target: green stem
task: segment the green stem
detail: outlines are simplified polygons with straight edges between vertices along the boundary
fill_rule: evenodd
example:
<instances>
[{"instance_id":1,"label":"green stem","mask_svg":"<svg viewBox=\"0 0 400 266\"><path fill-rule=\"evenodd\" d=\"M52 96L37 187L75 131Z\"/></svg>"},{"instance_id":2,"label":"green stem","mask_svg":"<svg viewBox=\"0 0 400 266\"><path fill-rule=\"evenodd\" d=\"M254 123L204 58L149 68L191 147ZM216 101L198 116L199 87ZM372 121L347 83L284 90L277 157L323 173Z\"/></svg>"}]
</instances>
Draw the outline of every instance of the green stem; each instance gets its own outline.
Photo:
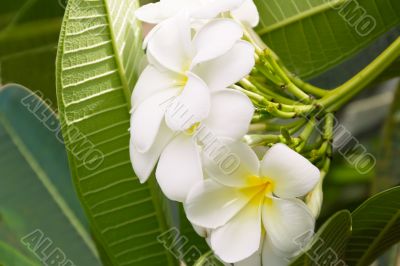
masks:
<instances>
[{"instance_id":1,"label":"green stem","mask_svg":"<svg viewBox=\"0 0 400 266\"><path fill-rule=\"evenodd\" d=\"M310 97L308 94L304 93L304 91L297 87L287 75L283 69L282 69L273 56L271 56L269 52L267 52L266 57L268 61L276 72L277 75L286 83L284 84L290 92L300 100L306 102L310 102Z\"/></svg>"},{"instance_id":2,"label":"green stem","mask_svg":"<svg viewBox=\"0 0 400 266\"><path fill-rule=\"evenodd\" d=\"M322 97L326 95L329 91L319 88L309 83L305 82L299 78L294 75L284 68L284 69L289 76L293 83L297 86L302 89L306 92L313 95L318 97Z\"/></svg>"},{"instance_id":3,"label":"green stem","mask_svg":"<svg viewBox=\"0 0 400 266\"><path fill-rule=\"evenodd\" d=\"M310 93L316 96L322 97L327 94L328 91L317 87L305 82L298 78L292 73L284 67L278 56L270 49L268 47L253 30L248 28L244 27L244 31L245 39L252 43L255 48L258 55L257 58L261 56L265 55L265 50L269 51L268 52L268 56L278 65L277 69L281 69L281 75L289 78L289 83L293 83L295 92L296 92L298 97L302 98L303 97L307 97L309 96L299 91L303 90L305 92Z\"/></svg>"},{"instance_id":4,"label":"green stem","mask_svg":"<svg viewBox=\"0 0 400 266\"><path fill-rule=\"evenodd\" d=\"M316 102L323 106L327 112L332 112L336 111L353 97L365 88L370 83L376 78L391 64L400 56L400 36L382 53L371 63L365 68L351 79L342 85L330 92L325 96L321 99Z\"/></svg>"},{"instance_id":5,"label":"green stem","mask_svg":"<svg viewBox=\"0 0 400 266\"><path fill-rule=\"evenodd\" d=\"M277 101L284 104L293 104L291 105L299 104L299 102L297 102L282 95L277 93L266 87L261 83L253 79L249 80L248 80L252 85L257 87L260 90L266 94L270 101Z\"/></svg>"},{"instance_id":6,"label":"green stem","mask_svg":"<svg viewBox=\"0 0 400 266\"><path fill-rule=\"evenodd\" d=\"M303 130L299 136L300 140L301 138L301 142L300 144L296 149L297 152L301 152L306 144L316 125L315 124L315 117L314 117L309 120Z\"/></svg>"},{"instance_id":7,"label":"green stem","mask_svg":"<svg viewBox=\"0 0 400 266\"><path fill-rule=\"evenodd\" d=\"M252 135L246 135L244 138L248 145L253 146L251 147L258 146L264 146L268 144L272 144L280 142L282 136L278 135L270 135L258 134L254 134Z\"/></svg>"}]
</instances>

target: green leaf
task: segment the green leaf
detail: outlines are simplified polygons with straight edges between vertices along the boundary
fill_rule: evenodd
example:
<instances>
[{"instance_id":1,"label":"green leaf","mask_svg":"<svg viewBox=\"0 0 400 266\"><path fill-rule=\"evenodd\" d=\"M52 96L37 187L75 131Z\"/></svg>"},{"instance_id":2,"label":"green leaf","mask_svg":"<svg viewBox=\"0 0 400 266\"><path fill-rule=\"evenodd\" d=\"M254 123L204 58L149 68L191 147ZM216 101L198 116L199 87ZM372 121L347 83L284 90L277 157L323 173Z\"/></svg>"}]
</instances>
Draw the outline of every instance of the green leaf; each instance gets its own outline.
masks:
<instances>
[{"instance_id":1,"label":"green leaf","mask_svg":"<svg viewBox=\"0 0 400 266\"><path fill-rule=\"evenodd\" d=\"M68 259L79 265L100 265L94 245L87 230L82 210L77 199L70 177L65 148L58 134L59 126L56 116L50 108L35 95L24 88L16 85L10 85L0 89L0 154L0 171L0 239L27 256L34 257L36 252L21 242L21 239L39 229L43 235L42 240L49 238L53 243L47 251L52 251L57 247L63 251Z\"/></svg>"},{"instance_id":2,"label":"green leaf","mask_svg":"<svg viewBox=\"0 0 400 266\"><path fill-rule=\"evenodd\" d=\"M313 237L309 245L306 246L301 254L297 256L291 264L291 266L320 265L343 265L342 264L347 242L351 234L351 216L349 212L344 210L339 212L334 215L327 221L324 224Z\"/></svg>"},{"instance_id":3,"label":"green leaf","mask_svg":"<svg viewBox=\"0 0 400 266\"><path fill-rule=\"evenodd\" d=\"M219 261L213 253L214 252L210 251L208 252L207 252L198 259L193 266L206 266L210 265L215 266L220 266L225 265L220 261Z\"/></svg>"},{"instance_id":4,"label":"green leaf","mask_svg":"<svg viewBox=\"0 0 400 266\"><path fill-rule=\"evenodd\" d=\"M4 243L0 241L0 255L1 253L0 260L0 266L2 265L13 266L39 266L41 265L37 262L31 259L26 257L11 246Z\"/></svg>"},{"instance_id":5,"label":"green leaf","mask_svg":"<svg viewBox=\"0 0 400 266\"><path fill-rule=\"evenodd\" d=\"M64 11L60 4L63 0L2 0L0 15L0 84L13 83L21 84L33 90L39 90L56 105L55 80L55 61L57 41L60 29L62 16Z\"/></svg>"},{"instance_id":6,"label":"green leaf","mask_svg":"<svg viewBox=\"0 0 400 266\"><path fill-rule=\"evenodd\" d=\"M318 75L351 57L372 43L379 37L396 27L400 26L400 0L382 0L378 2L374 0L303 0L299 1L287 0L274 0L270 1L260 0L254 0L261 15L261 22L257 29L264 42L278 54L288 69L302 78L307 79ZM368 19L376 21L376 27L366 25ZM365 30L361 28L365 25Z\"/></svg>"},{"instance_id":7,"label":"green leaf","mask_svg":"<svg viewBox=\"0 0 400 266\"><path fill-rule=\"evenodd\" d=\"M205 240L205 238L199 236L195 231L192 225L187 218L182 205L179 208L179 218L180 218L179 222L180 234L187 239L188 239L188 243L182 246L179 251L182 255L182 260L189 266L193 266L192 256L184 256L195 248L198 253L202 254L206 253L210 249Z\"/></svg>"},{"instance_id":8,"label":"green leaf","mask_svg":"<svg viewBox=\"0 0 400 266\"><path fill-rule=\"evenodd\" d=\"M376 258L393 245L400 241L400 187L396 187L378 194L366 201L352 213L353 225L353 232L346 250L346 261L350 266L355 265L359 266L370 265Z\"/></svg>"},{"instance_id":9,"label":"green leaf","mask_svg":"<svg viewBox=\"0 0 400 266\"><path fill-rule=\"evenodd\" d=\"M129 154L130 95L136 81L142 58L141 29L133 14L139 3L135 0L94 0L88 1L70 0L67 7L60 38L57 63L57 92L60 116L74 183L81 201L91 222L92 228L99 242L114 265L174 265L174 259L170 253L157 239L160 234L168 230L169 216L168 204L164 202L154 178L141 186L132 169Z\"/></svg>"}]
</instances>

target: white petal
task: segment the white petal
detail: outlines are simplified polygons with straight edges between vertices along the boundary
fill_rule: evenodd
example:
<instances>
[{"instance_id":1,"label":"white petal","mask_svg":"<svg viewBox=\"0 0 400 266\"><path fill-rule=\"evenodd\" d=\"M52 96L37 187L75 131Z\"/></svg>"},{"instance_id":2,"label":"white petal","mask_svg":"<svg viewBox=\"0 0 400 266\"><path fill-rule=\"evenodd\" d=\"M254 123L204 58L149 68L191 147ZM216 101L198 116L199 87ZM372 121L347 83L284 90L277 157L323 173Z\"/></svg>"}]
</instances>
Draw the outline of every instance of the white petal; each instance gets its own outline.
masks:
<instances>
[{"instance_id":1,"label":"white petal","mask_svg":"<svg viewBox=\"0 0 400 266\"><path fill-rule=\"evenodd\" d=\"M166 121L168 126L173 130L177 131L181 131L185 130L189 128L194 124L201 121L209 115L210 107L210 91L206 84L198 77L194 74L188 73L188 80L182 92L171 104L167 109L166 114Z\"/></svg>"},{"instance_id":2,"label":"white petal","mask_svg":"<svg viewBox=\"0 0 400 266\"><path fill-rule=\"evenodd\" d=\"M259 23L259 14L256 6L253 1L254 0L246 0L240 7L231 11L231 15L236 19L242 22L242 23L251 27L256 27Z\"/></svg>"},{"instance_id":3,"label":"white petal","mask_svg":"<svg viewBox=\"0 0 400 266\"><path fill-rule=\"evenodd\" d=\"M202 6L196 6L196 9L192 8L191 15L195 18L206 19L210 19L215 17L224 12L230 11L239 7L244 1L245 0L210 0L206 1L202 0L197 0L197 2L202 2Z\"/></svg>"},{"instance_id":4,"label":"white petal","mask_svg":"<svg viewBox=\"0 0 400 266\"><path fill-rule=\"evenodd\" d=\"M155 24L160 22L166 18L162 15L161 2L156 2L158 3L150 3L141 7L137 10L136 9L135 15L137 19L148 23Z\"/></svg>"},{"instance_id":5,"label":"white petal","mask_svg":"<svg viewBox=\"0 0 400 266\"><path fill-rule=\"evenodd\" d=\"M243 208L250 200L252 195L246 194L237 189L223 186L210 179L195 185L191 190L184 205L186 214L189 220L196 225L208 228L216 228L225 224Z\"/></svg>"},{"instance_id":6,"label":"white petal","mask_svg":"<svg viewBox=\"0 0 400 266\"><path fill-rule=\"evenodd\" d=\"M174 133L166 126L165 122L161 124L158 135L153 145L149 151L145 153L139 153L133 143L132 137L130 143L130 157L133 168L141 183L146 182L153 170L155 166L162 151L167 144L173 137Z\"/></svg>"},{"instance_id":7,"label":"white petal","mask_svg":"<svg viewBox=\"0 0 400 266\"><path fill-rule=\"evenodd\" d=\"M147 54L150 55L150 59L156 61L165 68L178 73L183 73L189 70L192 57L192 51L191 34L190 23L187 17L182 15L178 15L163 22L152 34L147 46Z\"/></svg>"},{"instance_id":8,"label":"white petal","mask_svg":"<svg viewBox=\"0 0 400 266\"><path fill-rule=\"evenodd\" d=\"M196 50L196 54L193 60L192 65L193 66L199 63L213 59L224 54L228 52L238 40L242 38L243 34L243 31L240 25L234 21L230 19L215 19L208 23L198 31L193 40L194 45Z\"/></svg>"},{"instance_id":9,"label":"white petal","mask_svg":"<svg viewBox=\"0 0 400 266\"><path fill-rule=\"evenodd\" d=\"M295 252L301 248L299 241L300 239L314 231L315 224L315 220L307 206L300 199L292 199L266 198L263 208L262 214L264 227L265 227L267 234L275 248L281 252L286 254Z\"/></svg>"},{"instance_id":10,"label":"white petal","mask_svg":"<svg viewBox=\"0 0 400 266\"><path fill-rule=\"evenodd\" d=\"M145 69L141 74L136 84L132 94L132 103L133 109L136 109L138 105L150 97L157 93L170 88L176 87L177 81L183 78L175 73L170 71L161 71L157 69L153 66L149 65Z\"/></svg>"},{"instance_id":11,"label":"white petal","mask_svg":"<svg viewBox=\"0 0 400 266\"><path fill-rule=\"evenodd\" d=\"M207 119L202 122L217 136L227 138L234 140L239 140L248 132L250 123L254 113L254 106L248 97L241 92L229 89L225 89L214 91L211 95L211 108L210 113Z\"/></svg>"},{"instance_id":12,"label":"white petal","mask_svg":"<svg viewBox=\"0 0 400 266\"><path fill-rule=\"evenodd\" d=\"M257 252L248 258L238 262L234 263L234 266L261 266L261 254L258 252Z\"/></svg>"},{"instance_id":13,"label":"white petal","mask_svg":"<svg viewBox=\"0 0 400 266\"><path fill-rule=\"evenodd\" d=\"M276 144L267 151L261 163L261 175L264 177L268 177L274 181L274 193L278 196L284 198L291 198L304 196L306 194L318 183L320 176L319 169L316 167L301 155L283 144Z\"/></svg>"},{"instance_id":14,"label":"white petal","mask_svg":"<svg viewBox=\"0 0 400 266\"><path fill-rule=\"evenodd\" d=\"M261 239L261 209L260 205L263 195L257 196L225 225L211 232L211 245L216 255L220 257L224 261L230 263L238 262L250 257L252 255L259 250Z\"/></svg>"},{"instance_id":15,"label":"white petal","mask_svg":"<svg viewBox=\"0 0 400 266\"><path fill-rule=\"evenodd\" d=\"M195 67L193 71L203 79L212 90L223 89L228 87L234 84L250 73L255 63L254 54L254 47L246 41L238 41L227 53L213 60L202 63Z\"/></svg>"},{"instance_id":16,"label":"white petal","mask_svg":"<svg viewBox=\"0 0 400 266\"><path fill-rule=\"evenodd\" d=\"M131 125L130 129L133 136L133 143L138 151L142 153L147 152L151 147L157 135L159 127L164 118L165 111L168 103L173 101L178 93L178 89L170 89L160 92L149 98L139 105L133 113L131 117Z\"/></svg>"},{"instance_id":17,"label":"white petal","mask_svg":"<svg viewBox=\"0 0 400 266\"><path fill-rule=\"evenodd\" d=\"M183 1L175 0L161 0L160 2L147 4L139 8L135 13L137 19L148 23L155 24L162 22L164 20L169 18L174 15L182 9L181 2Z\"/></svg>"},{"instance_id":18,"label":"white petal","mask_svg":"<svg viewBox=\"0 0 400 266\"><path fill-rule=\"evenodd\" d=\"M192 226L195 232L200 236L204 238L208 236L209 232L209 229L193 224L192 225Z\"/></svg>"},{"instance_id":19,"label":"white petal","mask_svg":"<svg viewBox=\"0 0 400 266\"><path fill-rule=\"evenodd\" d=\"M169 199L181 202L185 200L188 192L195 184L203 179L199 149L192 138L183 134L179 134L165 148L160 157L156 172L156 177L161 189Z\"/></svg>"},{"instance_id":20,"label":"white petal","mask_svg":"<svg viewBox=\"0 0 400 266\"><path fill-rule=\"evenodd\" d=\"M206 143L202 153L204 169L211 178L224 185L228 186L241 188L254 185L254 182L258 179L257 177L259 170L259 161L253 150L246 144L239 141L227 144L222 140L218 145L212 144L216 147L209 147Z\"/></svg>"},{"instance_id":21,"label":"white petal","mask_svg":"<svg viewBox=\"0 0 400 266\"><path fill-rule=\"evenodd\" d=\"M262 253L262 265L265 266L288 266L290 261L289 258L282 254L279 254L272 245L271 241L267 236L265 241L264 241Z\"/></svg>"}]
</instances>

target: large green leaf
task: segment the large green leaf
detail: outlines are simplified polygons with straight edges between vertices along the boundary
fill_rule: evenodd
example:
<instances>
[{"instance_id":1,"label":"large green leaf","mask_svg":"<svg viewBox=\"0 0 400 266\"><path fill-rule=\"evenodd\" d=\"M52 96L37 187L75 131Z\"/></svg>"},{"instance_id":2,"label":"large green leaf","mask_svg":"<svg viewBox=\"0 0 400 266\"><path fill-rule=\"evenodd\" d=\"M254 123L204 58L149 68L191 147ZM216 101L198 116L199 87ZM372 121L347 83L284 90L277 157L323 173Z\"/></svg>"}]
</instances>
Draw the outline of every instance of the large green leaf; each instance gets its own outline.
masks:
<instances>
[{"instance_id":1,"label":"large green leaf","mask_svg":"<svg viewBox=\"0 0 400 266\"><path fill-rule=\"evenodd\" d=\"M60 29L61 21L64 10L61 4L63 0L1 0L0 19L0 83L5 84L11 82L21 84L33 90L39 90L56 105L55 80L55 61L57 41Z\"/></svg>"},{"instance_id":2,"label":"large green leaf","mask_svg":"<svg viewBox=\"0 0 400 266\"><path fill-rule=\"evenodd\" d=\"M353 225L353 232L346 250L346 262L350 265L364 266L369 265L381 254L393 245L400 241L400 187L396 187L383 192L371 198L364 203L352 213Z\"/></svg>"},{"instance_id":3,"label":"large green leaf","mask_svg":"<svg viewBox=\"0 0 400 266\"><path fill-rule=\"evenodd\" d=\"M5 242L26 256L35 258L34 253L29 251L28 247L22 244L21 239L39 229L44 234L42 239L49 238L53 243L48 252L58 247L65 253L68 258L78 265L100 265L95 248L85 225L83 213L79 205L70 177L65 148L58 134L59 125L56 116L43 101L26 89L16 85L10 85L0 89L0 154L3 154L0 158L0 240Z\"/></svg>"},{"instance_id":4,"label":"large green leaf","mask_svg":"<svg viewBox=\"0 0 400 266\"><path fill-rule=\"evenodd\" d=\"M351 227L352 222L350 213L347 211L340 211L331 217L317 232L308 246L304 247L304 251L290 264L291 266L326 265L345 265L342 264L345 251L347 242L351 234Z\"/></svg>"},{"instance_id":5,"label":"large green leaf","mask_svg":"<svg viewBox=\"0 0 400 266\"><path fill-rule=\"evenodd\" d=\"M257 30L266 44L270 46L280 57L287 67L302 78L311 78L344 61L374 42L377 38L394 28L400 26L400 0L383 0L379 1L371 0L274 0L267 1L263 0L255 0L261 15L261 22ZM361 29L365 16L369 16L376 21L376 27L365 27L365 32ZM364 16L362 10L366 11ZM372 29L371 33L366 31ZM361 36L358 32L365 34Z\"/></svg>"},{"instance_id":6,"label":"large green leaf","mask_svg":"<svg viewBox=\"0 0 400 266\"><path fill-rule=\"evenodd\" d=\"M0 266L2 265L13 266L38 266L41 265L37 262L26 257L11 246L7 245L6 243L0 242Z\"/></svg>"},{"instance_id":7,"label":"large green leaf","mask_svg":"<svg viewBox=\"0 0 400 266\"><path fill-rule=\"evenodd\" d=\"M140 27L134 17L134 12L138 5L137 0L94 0L88 1L70 0L67 7L60 38L57 65L57 92L60 116L63 126L63 135L66 142L71 170L76 188L90 220L95 234L114 265L171 265L175 262L171 254L156 238L168 228L167 224L168 204L164 203L153 177L148 183L141 185L133 172L129 155L129 147L130 95L136 81L142 57Z\"/></svg>"}]
</instances>

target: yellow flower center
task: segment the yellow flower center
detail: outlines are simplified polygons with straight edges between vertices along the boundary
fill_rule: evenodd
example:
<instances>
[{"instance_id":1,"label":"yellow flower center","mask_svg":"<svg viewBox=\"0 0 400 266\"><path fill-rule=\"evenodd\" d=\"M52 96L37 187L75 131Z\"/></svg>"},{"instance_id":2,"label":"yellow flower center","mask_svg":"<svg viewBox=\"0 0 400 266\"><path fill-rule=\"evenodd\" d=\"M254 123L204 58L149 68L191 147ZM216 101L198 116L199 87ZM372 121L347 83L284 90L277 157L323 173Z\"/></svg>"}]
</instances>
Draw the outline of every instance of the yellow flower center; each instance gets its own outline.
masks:
<instances>
[{"instance_id":1,"label":"yellow flower center","mask_svg":"<svg viewBox=\"0 0 400 266\"><path fill-rule=\"evenodd\" d=\"M200 124L200 122L198 122L194 124L189 128L184 132L188 135L191 136L196 132L196 131Z\"/></svg>"},{"instance_id":2,"label":"yellow flower center","mask_svg":"<svg viewBox=\"0 0 400 266\"><path fill-rule=\"evenodd\" d=\"M265 196L272 196L275 184L274 185L274 181L267 177L251 176L250 176L246 178L247 186L246 188L241 189L242 194L243 193L252 199L251 201L250 199L250 204L254 204L258 206L260 203L260 199L261 201L262 199L265 204L272 203L272 200L268 197Z\"/></svg>"}]
</instances>

